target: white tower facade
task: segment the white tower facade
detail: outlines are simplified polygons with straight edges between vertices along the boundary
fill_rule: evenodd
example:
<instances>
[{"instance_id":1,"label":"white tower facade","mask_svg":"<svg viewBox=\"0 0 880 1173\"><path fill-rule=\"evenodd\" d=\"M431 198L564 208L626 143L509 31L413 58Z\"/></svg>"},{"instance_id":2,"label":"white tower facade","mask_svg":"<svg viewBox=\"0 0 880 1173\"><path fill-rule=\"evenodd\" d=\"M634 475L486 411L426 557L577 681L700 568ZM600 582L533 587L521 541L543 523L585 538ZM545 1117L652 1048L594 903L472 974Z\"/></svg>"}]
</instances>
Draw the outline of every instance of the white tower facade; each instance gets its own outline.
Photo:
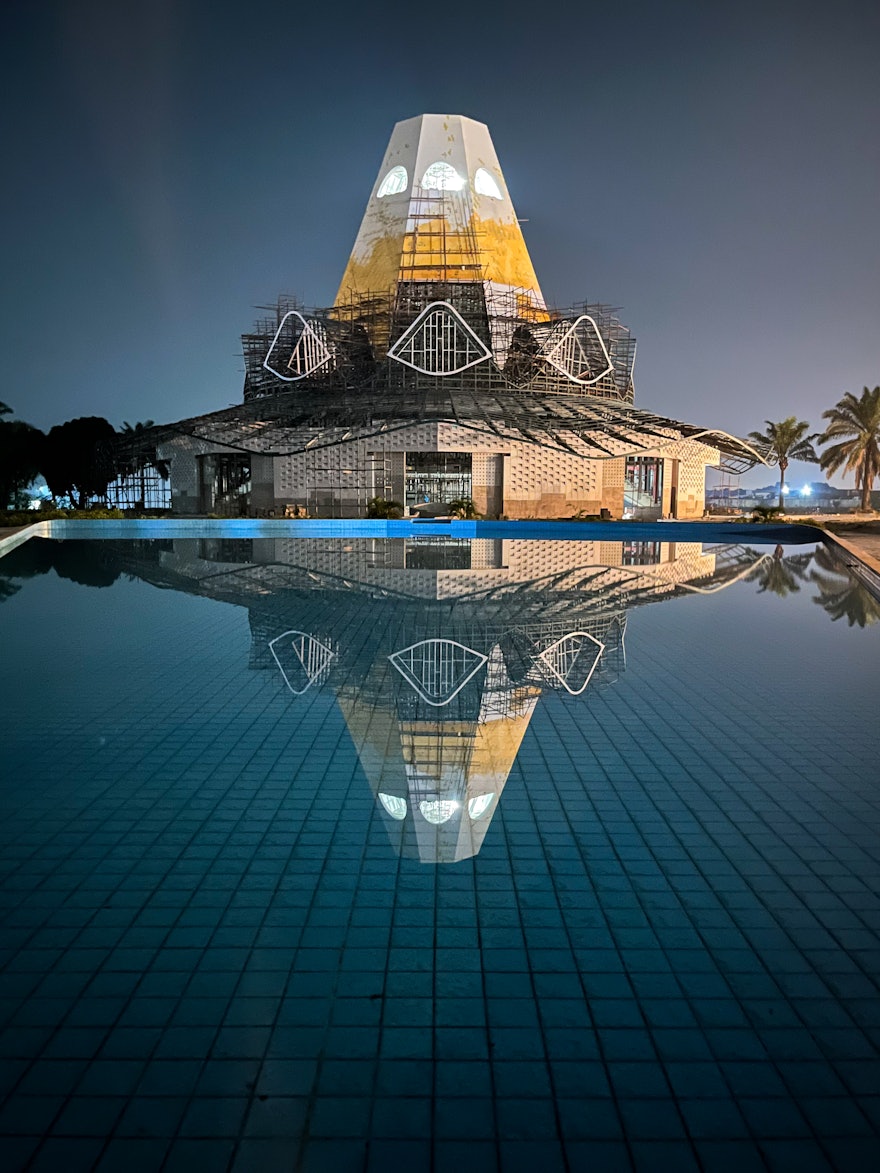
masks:
<instances>
[{"instance_id":1,"label":"white tower facade","mask_svg":"<svg viewBox=\"0 0 880 1173\"><path fill-rule=\"evenodd\" d=\"M510 298L523 318L546 319L545 304L487 126L464 116L426 114L400 122L395 125L335 300L338 306L371 294L389 293L400 282L484 282L487 304Z\"/></svg>"}]
</instances>

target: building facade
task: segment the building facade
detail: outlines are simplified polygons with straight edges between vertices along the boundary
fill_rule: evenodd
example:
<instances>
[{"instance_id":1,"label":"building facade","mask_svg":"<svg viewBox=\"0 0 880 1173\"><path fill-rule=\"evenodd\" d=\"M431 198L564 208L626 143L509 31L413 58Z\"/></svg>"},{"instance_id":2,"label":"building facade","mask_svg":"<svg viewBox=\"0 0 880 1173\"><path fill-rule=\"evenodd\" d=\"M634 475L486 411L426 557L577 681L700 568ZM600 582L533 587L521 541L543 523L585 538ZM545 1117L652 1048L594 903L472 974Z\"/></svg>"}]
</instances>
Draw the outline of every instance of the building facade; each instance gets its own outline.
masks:
<instances>
[{"instance_id":1,"label":"building facade","mask_svg":"<svg viewBox=\"0 0 880 1173\"><path fill-rule=\"evenodd\" d=\"M332 307L314 310L282 297L243 339L246 373L242 405L155 429L156 459L170 472L173 511L185 514L344 517L364 516L380 502L395 502L405 514L442 513L464 504L489 517L542 518L599 515L646 518L702 516L705 506L705 469L720 465L739 472L764 458L752 445L722 432L676 421L635 407L632 375L636 343L611 306L590 302L559 312L545 302L486 126L458 115L424 115L396 124Z\"/></svg>"}]
</instances>

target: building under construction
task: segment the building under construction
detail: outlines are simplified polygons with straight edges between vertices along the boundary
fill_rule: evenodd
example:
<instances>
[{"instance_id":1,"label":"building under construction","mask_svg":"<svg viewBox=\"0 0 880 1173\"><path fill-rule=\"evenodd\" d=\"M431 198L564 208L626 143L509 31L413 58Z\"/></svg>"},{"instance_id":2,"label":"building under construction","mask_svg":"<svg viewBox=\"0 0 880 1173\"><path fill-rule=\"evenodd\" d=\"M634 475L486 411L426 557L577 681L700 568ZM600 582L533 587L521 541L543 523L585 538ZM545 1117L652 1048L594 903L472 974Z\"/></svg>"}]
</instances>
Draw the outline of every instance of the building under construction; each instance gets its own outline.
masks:
<instances>
[{"instance_id":1,"label":"building under construction","mask_svg":"<svg viewBox=\"0 0 880 1173\"><path fill-rule=\"evenodd\" d=\"M703 514L706 466L721 466L741 471L764 457L751 446L725 433L669 419L633 406L634 340L611 306L588 303L561 312L545 305L486 125L459 116L425 115L396 124L332 307L314 310L282 297L243 339L246 372L242 405L155 429L156 461L169 471L175 512L265 516L364 517L372 500L396 501L406 513L443 513L455 502L471 502L479 514L523 518L597 515L688 518Z\"/></svg>"}]
</instances>

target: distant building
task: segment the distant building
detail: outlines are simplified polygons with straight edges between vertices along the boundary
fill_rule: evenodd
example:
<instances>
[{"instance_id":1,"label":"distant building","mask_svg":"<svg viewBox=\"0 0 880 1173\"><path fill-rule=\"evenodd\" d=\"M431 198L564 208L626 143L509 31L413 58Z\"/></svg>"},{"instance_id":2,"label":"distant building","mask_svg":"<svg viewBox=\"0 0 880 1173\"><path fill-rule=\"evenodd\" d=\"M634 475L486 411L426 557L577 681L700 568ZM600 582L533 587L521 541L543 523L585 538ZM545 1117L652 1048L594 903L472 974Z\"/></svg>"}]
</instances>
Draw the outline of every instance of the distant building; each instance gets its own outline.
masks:
<instances>
[{"instance_id":1,"label":"distant building","mask_svg":"<svg viewBox=\"0 0 880 1173\"><path fill-rule=\"evenodd\" d=\"M373 497L396 501L408 512L442 512L454 501L468 498L479 512L490 516L543 517L601 514L650 518L701 516L705 507L705 468L720 465L739 472L763 458L750 444L721 432L675 421L633 406L634 339L610 306L589 302L561 312L546 306L486 125L460 116L422 115L395 126L334 303L326 309L309 309L285 297L243 339L246 373L242 405L156 429L157 459L169 469L173 508L177 512L280 516L301 511L320 517L363 517Z\"/></svg>"}]
</instances>

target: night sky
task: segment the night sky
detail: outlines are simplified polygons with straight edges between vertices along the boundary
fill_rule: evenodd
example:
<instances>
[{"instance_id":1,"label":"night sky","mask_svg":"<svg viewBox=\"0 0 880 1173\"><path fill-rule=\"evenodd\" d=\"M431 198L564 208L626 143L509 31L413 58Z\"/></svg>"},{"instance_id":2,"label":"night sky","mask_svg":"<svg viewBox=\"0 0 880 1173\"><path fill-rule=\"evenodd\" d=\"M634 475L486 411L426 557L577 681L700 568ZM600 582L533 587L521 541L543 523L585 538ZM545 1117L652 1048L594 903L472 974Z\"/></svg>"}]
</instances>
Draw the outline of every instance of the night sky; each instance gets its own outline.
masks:
<instances>
[{"instance_id":1,"label":"night sky","mask_svg":"<svg viewBox=\"0 0 880 1173\"><path fill-rule=\"evenodd\" d=\"M558 306L584 299L614 303L638 340L636 403L674 417L742 434L794 413L819 429L821 413L844 393L880 383L880 7L876 0L612 3L557 4L319 4L162 0L137 5L121 0L6 0L2 56L5 181L2 185L4 380L0 395L20 417L44 428L78 415L163 422L224 407L241 399L243 368L239 336L281 291L318 306L332 301L394 122L422 112L459 113L488 123L546 298ZM745 483L769 483L776 475L763 469ZM792 466L796 478L821 476L815 468Z\"/></svg>"}]
</instances>

